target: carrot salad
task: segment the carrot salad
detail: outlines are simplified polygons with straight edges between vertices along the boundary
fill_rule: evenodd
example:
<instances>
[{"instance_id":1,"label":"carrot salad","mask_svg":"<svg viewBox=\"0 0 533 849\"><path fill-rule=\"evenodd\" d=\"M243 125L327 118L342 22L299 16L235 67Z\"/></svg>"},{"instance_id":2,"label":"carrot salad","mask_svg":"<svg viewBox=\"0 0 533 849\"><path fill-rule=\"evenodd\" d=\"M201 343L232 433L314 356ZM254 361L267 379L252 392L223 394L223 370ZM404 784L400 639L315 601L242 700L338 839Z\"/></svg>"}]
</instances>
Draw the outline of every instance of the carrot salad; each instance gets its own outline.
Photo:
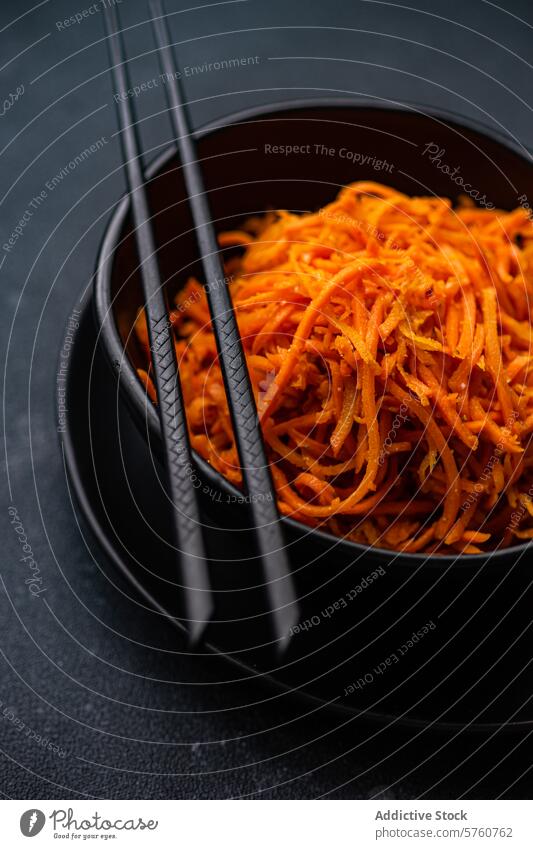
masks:
<instances>
[{"instance_id":1,"label":"carrot salad","mask_svg":"<svg viewBox=\"0 0 533 849\"><path fill-rule=\"evenodd\" d=\"M510 212L477 208L466 200L455 207L444 197L411 197L375 182L357 182L344 188L333 203L308 215L280 211L247 221L242 230L222 233L219 244L225 249L227 279L213 285L229 285L245 351L281 512L311 526L357 542L399 551L434 553L479 553L533 538L533 367L531 311L533 296L533 223L522 207ZM193 449L233 483L242 481L204 289L191 278L177 296L171 316ZM147 366L138 372L154 402L145 317L141 311L134 327L146 354Z\"/></svg>"}]
</instances>

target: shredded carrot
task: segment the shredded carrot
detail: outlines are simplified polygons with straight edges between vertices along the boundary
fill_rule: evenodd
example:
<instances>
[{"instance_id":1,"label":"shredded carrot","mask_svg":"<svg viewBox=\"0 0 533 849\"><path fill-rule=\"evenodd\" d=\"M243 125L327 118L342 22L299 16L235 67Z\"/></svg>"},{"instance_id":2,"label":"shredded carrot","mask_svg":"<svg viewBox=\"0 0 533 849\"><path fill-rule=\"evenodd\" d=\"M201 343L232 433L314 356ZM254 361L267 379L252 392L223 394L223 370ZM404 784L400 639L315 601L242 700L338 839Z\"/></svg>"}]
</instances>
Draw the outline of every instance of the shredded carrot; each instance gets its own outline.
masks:
<instances>
[{"instance_id":1,"label":"shredded carrot","mask_svg":"<svg viewBox=\"0 0 533 849\"><path fill-rule=\"evenodd\" d=\"M227 253L226 270L282 514L360 543L401 551L437 554L478 553L533 538L533 366L532 338L533 268L533 223L525 211L486 210L436 197L410 197L379 183L361 182L346 186L334 201L316 213L298 214L282 211L251 219L240 229L220 234L220 245ZM199 282L192 277L176 296L172 319L192 446L222 474L240 484L239 464L205 294ZM135 331L145 364L138 374L153 402L157 395L150 377L150 352L143 312L136 318Z\"/></svg>"}]
</instances>

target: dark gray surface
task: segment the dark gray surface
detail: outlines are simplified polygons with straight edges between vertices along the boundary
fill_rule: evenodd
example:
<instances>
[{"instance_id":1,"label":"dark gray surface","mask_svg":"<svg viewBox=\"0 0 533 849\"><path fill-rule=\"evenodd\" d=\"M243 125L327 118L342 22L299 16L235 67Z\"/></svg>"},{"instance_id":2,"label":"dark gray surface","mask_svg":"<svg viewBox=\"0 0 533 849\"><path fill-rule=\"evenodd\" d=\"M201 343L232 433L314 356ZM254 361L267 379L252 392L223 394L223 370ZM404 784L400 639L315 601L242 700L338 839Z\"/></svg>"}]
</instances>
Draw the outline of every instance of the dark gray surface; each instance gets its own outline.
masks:
<instances>
[{"instance_id":1,"label":"dark gray surface","mask_svg":"<svg viewBox=\"0 0 533 849\"><path fill-rule=\"evenodd\" d=\"M1 188L0 244L4 244L37 193L48 192L10 253L1 252L2 341L6 371L4 417L9 478L2 482L0 630L0 792L14 798L117 797L179 798L253 796L290 798L322 796L357 798L383 794L393 797L530 796L528 737L505 742L498 737L475 752L480 742L460 740L451 746L422 736L398 738L326 716L302 717L299 707L285 698L270 704L261 692L240 683L213 685L213 669L176 651L174 631L103 576L86 545L69 498L55 425L54 379L67 316L91 278L98 243L112 208L123 189L101 11L64 30L55 23L90 6L82 1L40 3L3 2L0 16L3 95L24 84L26 92L0 120ZM360 93L396 100L414 100L449 108L503 128L526 145L533 142L531 115L533 16L529 2L419 2L420 9L380 2L248 2L212 5L172 16L171 25L185 67L237 56L258 56L260 61L243 69L205 72L185 80L196 124L246 105L319 92ZM144 3L125 0L120 5L135 78L140 82L158 75ZM161 86L136 98L146 150L154 154L169 142L170 130L164 115ZM33 599L25 582L28 572L7 510L14 503L39 566L46 592ZM90 143L103 136L107 142L48 191L45 185ZM194 5L168 0L168 11ZM62 752L46 749L47 741Z\"/></svg>"}]
</instances>

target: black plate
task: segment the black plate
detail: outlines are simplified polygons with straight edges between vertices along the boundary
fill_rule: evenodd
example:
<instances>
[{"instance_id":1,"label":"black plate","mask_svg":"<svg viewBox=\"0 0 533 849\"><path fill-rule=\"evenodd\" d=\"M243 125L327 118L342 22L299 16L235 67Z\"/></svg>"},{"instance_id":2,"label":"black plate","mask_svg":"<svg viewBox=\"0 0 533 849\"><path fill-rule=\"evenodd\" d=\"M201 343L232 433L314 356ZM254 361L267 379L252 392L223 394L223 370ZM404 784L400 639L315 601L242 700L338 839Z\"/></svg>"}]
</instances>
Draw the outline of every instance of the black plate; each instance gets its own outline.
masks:
<instances>
[{"instance_id":1,"label":"black plate","mask_svg":"<svg viewBox=\"0 0 533 849\"><path fill-rule=\"evenodd\" d=\"M273 692L289 692L304 699L308 708L324 707L374 722L453 732L460 728L489 732L502 725L509 731L531 726L531 609L528 579L511 571L502 577L496 570L474 574L468 589L461 585L462 596L445 612L442 599L458 588L448 572L421 596L412 581L396 580L390 570L356 595L347 607L322 614L348 590L362 583L360 570L346 580L346 573L336 574L335 562L328 558L315 568L330 567L331 581L304 599L304 619L320 616L320 623L296 635L285 665L273 668L271 654L259 648L245 648L251 641L249 629L238 628L236 638L241 640L241 652L227 649L227 625L214 625L206 652L222 653L240 677L269 685ZM68 416L62 441L70 483L80 509L108 559L118 568L145 602L166 617L181 632L177 615L179 606L172 550L163 540L171 538L168 510L158 479L161 472L135 426L97 342L91 305L84 310L71 354L66 401ZM217 550L234 551L236 558L246 553L246 539L212 511L212 501L204 499L207 520L213 525L208 537L212 574L219 590L230 588L233 565L217 561ZM413 632L432 619L436 625L397 662L386 663ZM231 604L221 605L237 615L245 613L249 593L231 594ZM293 552L299 591L304 590L305 559ZM360 678L366 682L347 696L344 690ZM181 635L177 633L178 644L184 648Z\"/></svg>"},{"instance_id":2,"label":"black plate","mask_svg":"<svg viewBox=\"0 0 533 849\"><path fill-rule=\"evenodd\" d=\"M530 702L530 578L523 547L491 557L435 558L400 556L339 541L328 535L306 532L297 523L285 522L297 588L302 599L303 623L282 666L274 667L270 651L262 645L267 639L258 575L242 512L230 501L235 494L205 463L198 461L197 476L207 525L212 579L216 589L219 620L211 627L209 650L221 651L244 672L334 709L385 722L453 729L467 725L480 730L502 725L517 729L533 720ZM166 498L161 482L157 417L147 404L123 348L140 298L126 204L120 204L104 240L96 287L96 309L99 343L88 312L76 339L68 381L66 452L67 466L82 509L107 553L149 603L176 622L179 604ZM531 169L517 153L471 128L462 128L416 112L363 108L345 104L310 106L259 110L238 118L238 140L231 137L232 128L199 132L201 157L208 157L204 165L219 227L231 224L225 187L229 185L236 218L264 208L267 188L276 205L298 196L304 208L320 205L336 193L339 183L374 175L357 170L348 178L345 164L328 156L320 181L296 177L285 156L270 174L265 154L259 182L247 175L246 155L240 154L239 180L226 160L220 169L220 153L251 145L247 131L258 141L268 131L271 144L287 143L287 126L293 139L320 138L330 149L341 130L344 146L362 151L373 137L376 158L390 149L392 126L412 159L413 133L420 139L447 141L450 159L463 155L464 173L475 174L481 189L489 179L495 204L515 206L517 185L530 192L533 187ZM171 151L151 166L151 190L163 271L171 288L183 281L174 266L194 268L195 254ZM432 188L440 194L452 194L440 171L429 165L418 151L417 168L387 175L387 181L413 193L415 181L433 179ZM463 139L464 151L450 145L453 139ZM135 346L128 342L128 354L135 361ZM118 330L110 306L119 314ZM501 168L504 150L507 170Z\"/></svg>"}]
</instances>

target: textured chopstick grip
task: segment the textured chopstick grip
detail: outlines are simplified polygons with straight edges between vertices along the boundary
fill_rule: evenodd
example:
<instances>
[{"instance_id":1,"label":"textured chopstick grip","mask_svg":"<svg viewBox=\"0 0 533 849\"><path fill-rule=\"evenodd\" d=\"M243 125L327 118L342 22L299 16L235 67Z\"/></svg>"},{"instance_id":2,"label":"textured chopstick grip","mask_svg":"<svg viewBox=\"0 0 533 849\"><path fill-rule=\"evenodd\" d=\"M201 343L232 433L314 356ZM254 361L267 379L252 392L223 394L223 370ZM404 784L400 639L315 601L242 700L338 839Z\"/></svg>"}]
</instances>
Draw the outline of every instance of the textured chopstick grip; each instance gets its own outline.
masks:
<instances>
[{"instance_id":1,"label":"textured chopstick grip","mask_svg":"<svg viewBox=\"0 0 533 849\"><path fill-rule=\"evenodd\" d=\"M198 642L213 614L213 600L202 534L202 527L196 495L191 482L192 462L172 330L160 277L147 197L140 160L140 147L131 106L126 100L118 100L117 107L125 170L131 201L136 241L140 262L139 269L142 283L157 395L169 496L172 503L173 526L176 546L179 550L179 565L185 604L185 625L192 643ZM128 90L129 78L125 63L117 12L114 6L106 6L104 10L113 78L117 90Z\"/></svg>"}]
</instances>

